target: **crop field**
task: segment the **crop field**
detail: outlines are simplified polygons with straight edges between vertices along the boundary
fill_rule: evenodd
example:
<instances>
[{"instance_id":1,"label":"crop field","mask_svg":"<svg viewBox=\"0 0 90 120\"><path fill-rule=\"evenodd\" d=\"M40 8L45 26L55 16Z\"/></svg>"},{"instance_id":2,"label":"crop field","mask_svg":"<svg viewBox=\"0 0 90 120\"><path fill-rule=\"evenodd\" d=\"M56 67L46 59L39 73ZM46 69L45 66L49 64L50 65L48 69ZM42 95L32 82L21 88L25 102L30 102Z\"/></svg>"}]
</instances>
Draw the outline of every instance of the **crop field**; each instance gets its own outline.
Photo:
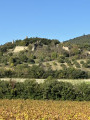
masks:
<instances>
[{"instance_id":1,"label":"crop field","mask_svg":"<svg viewBox=\"0 0 90 120\"><path fill-rule=\"evenodd\" d=\"M90 120L90 102L87 102L83 101L85 102L67 101L55 101L49 100L51 101L45 100L47 101L35 100L0 100L0 120Z\"/></svg>"}]
</instances>

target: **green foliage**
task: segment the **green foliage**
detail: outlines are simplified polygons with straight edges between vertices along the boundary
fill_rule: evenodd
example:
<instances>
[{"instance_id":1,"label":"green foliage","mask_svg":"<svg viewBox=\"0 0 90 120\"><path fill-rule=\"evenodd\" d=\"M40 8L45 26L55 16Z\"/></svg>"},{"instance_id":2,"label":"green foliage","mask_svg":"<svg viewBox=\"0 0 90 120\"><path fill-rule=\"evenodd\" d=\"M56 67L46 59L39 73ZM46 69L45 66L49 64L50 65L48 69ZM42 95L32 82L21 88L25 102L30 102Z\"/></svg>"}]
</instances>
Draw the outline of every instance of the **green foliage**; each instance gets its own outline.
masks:
<instances>
[{"instance_id":1,"label":"green foliage","mask_svg":"<svg viewBox=\"0 0 90 120\"><path fill-rule=\"evenodd\" d=\"M80 64L76 61L75 60L73 64L77 67L75 68L80 68Z\"/></svg>"},{"instance_id":2,"label":"green foliage","mask_svg":"<svg viewBox=\"0 0 90 120\"><path fill-rule=\"evenodd\" d=\"M14 74L14 71L10 70L0 69L0 77L2 78L3 77L7 77L11 78Z\"/></svg>"},{"instance_id":3,"label":"green foliage","mask_svg":"<svg viewBox=\"0 0 90 120\"><path fill-rule=\"evenodd\" d=\"M73 39L71 39L68 41L67 42L75 44L79 44L90 45L90 34L86 35L85 35L78 37L77 37Z\"/></svg>"},{"instance_id":4,"label":"green foliage","mask_svg":"<svg viewBox=\"0 0 90 120\"><path fill-rule=\"evenodd\" d=\"M68 57L69 57L69 52L64 50L62 52L63 56Z\"/></svg>"},{"instance_id":5,"label":"green foliage","mask_svg":"<svg viewBox=\"0 0 90 120\"><path fill-rule=\"evenodd\" d=\"M32 59L28 59L28 63L33 64L35 64L35 61Z\"/></svg>"},{"instance_id":6,"label":"green foliage","mask_svg":"<svg viewBox=\"0 0 90 120\"><path fill-rule=\"evenodd\" d=\"M27 43L25 41L21 40L16 40L14 44L17 46L27 46Z\"/></svg>"},{"instance_id":7,"label":"green foliage","mask_svg":"<svg viewBox=\"0 0 90 120\"><path fill-rule=\"evenodd\" d=\"M16 61L16 59L12 57L9 58L9 63L12 64L10 63L15 63Z\"/></svg>"},{"instance_id":8,"label":"green foliage","mask_svg":"<svg viewBox=\"0 0 90 120\"><path fill-rule=\"evenodd\" d=\"M44 60L45 61L51 61L51 57L47 56L46 56Z\"/></svg>"},{"instance_id":9,"label":"green foliage","mask_svg":"<svg viewBox=\"0 0 90 120\"><path fill-rule=\"evenodd\" d=\"M54 60L56 59L58 55L56 54L58 53L55 52L51 53L51 59Z\"/></svg>"},{"instance_id":10,"label":"green foliage","mask_svg":"<svg viewBox=\"0 0 90 120\"><path fill-rule=\"evenodd\" d=\"M88 77L87 73L84 71L79 70L74 68L69 68L71 67L64 69L59 71L58 74L58 78L62 78L75 79L83 78L83 79Z\"/></svg>"},{"instance_id":11,"label":"green foliage","mask_svg":"<svg viewBox=\"0 0 90 120\"><path fill-rule=\"evenodd\" d=\"M12 56L13 56L13 53L10 53L7 55Z\"/></svg>"},{"instance_id":12,"label":"green foliage","mask_svg":"<svg viewBox=\"0 0 90 120\"><path fill-rule=\"evenodd\" d=\"M3 55L3 52L0 51L0 57L4 56Z\"/></svg>"},{"instance_id":13,"label":"green foliage","mask_svg":"<svg viewBox=\"0 0 90 120\"><path fill-rule=\"evenodd\" d=\"M85 64L84 65L85 68L90 68L90 60L87 60Z\"/></svg>"},{"instance_id":14,"label":"green foliage","mask_svg":"<svg viewBox=\"0 0 90 120\"><path fill-rule=\"evenodd\" d=\"M64 69L67 68L66 65L62 63L60 66Z\"/></svg>"},{"instance_id":15,"label":"green foliage","mask_svg":"<svg viewBox=\"0 0 90 120\"><path fill-rule=\"evenodd\" d=\"M44 71L41 67L34 65L29 69L29 74L30 78L42 78L42 77L44 73Z\"/></svg>"},{"instance_id":16,"label":"green foliage","mask_svg":"<svg viewBox=\"0 0 90 120\"><path fill-rule=\"evenodd\" d=\"M80 64L84 65L84 61L80 61Z\"/></svg>"},{"instance_id":17,"label":"green foliage","mask_svg":"<svg viewBox=\"0 0 90 120\"><path fill-rule=\"evenodd\" d=\"M70 49L70 56L72 56L80 54L82 52L78 49L80 48L76 45L73 45L73 48Z\"/></svg>"},{"instance_id":18,"label":"green foliage","mask_svg":"<svg viewBox=\"0 0 90 120\"><path fill-rule=\"evenodd\" d=\"M86 63L83 65L83 67L88 68L90 68L90 64Z\"/></svg>"},{"instance_id":19,"label":"green foliage","mask_svg":"<svg viewBox=\"0 0 90 120\"><path fill-rule=\"evenodd\" d=\"M14 66L21 63L18 57L10 57L9 60L9 64L12 66Z\"/></svg>"},{"instance_id":20,"label":"green foliage","mask_svg":"<svg viewBox=\"0 0 90 120\"><path fill-rule=\"evenodd\" d=\"M36 59L36 56L31 53L28 53L28 59Z\"/></svg>"},{"instance_id":21,"label":"green foliage","mask_svg":"<svg viewBox=\"0 0 90 120\"><path fill-rule=\"evenodd\" d=\"M71 83L65 82L60 82L56 80L51 77L49 77L44 83L40 84L37 83L36 80L27 80L24 82L16 82L11 80L7 82L8 81L0 81L0 99L19 99L17 98L22 99L42 99L46 100L44 99L50 100L48 99L57 100L73 100L86 101L84 100L89 101L90 99L90 85L88 84L83 83L79 85L72 85Z\"/></svg>"},{"instance_id":22,"label":"green foliage","mask_svg":"<svg viewBox=\"0 0 90 120\"><path fill-rule=\"evenodd\" d=\"M82 67L89 68L90 68L90 60L86 60L86 62L82 61L80 62L82 65Z\"/></svg>"},{"instance_id":23,"label":"green foliage","mask_svg":"<svg viewBox=\"0 0 90 120\"><path fill-rule=\"evenodd\" d=\"M19 58L21 62L27 62L28 60L27 56L23 54L21 54Z\"/></svg>"},{"instance_id":24,"label":"green foliage","mask_svg":"<svg viewBox=\"0 0 90 120\"><path fill-rule=\"evenodd\" d=\"M76 96L76 100L81 100L79 101L83 100L87 100L86 101L90 100L90 85L83 83L77 86L76 87L76 94L77 92Z\"/></svg>"},{"instance_id":25,"label":"green foliage","mask_svg":"<svg viewBox=\"0 0 90 120\"><path fill-rule=\"evenodd\" d=\"M25 46L29 46L27 45L35 43L39 41L43 44L47 45L51 44L52 40L54 43L55 44L61 43L57 40L53 40L44 38L40 38L36 37L37 38L26 38L23 40L17 40L15 41L15 45Z\"/></svg>"},{"instance_id":26,"label":"green foliage","mask_svg":"<svg viewBox=\"0 0 90 120\"><path fill-rule=\"evenodd\" d=\"M58 58L58 62L60 63L64 63L65 62L64 59L60 58Z\"/></svg>"},{"instance_id":27,"label":"green foliage","mask_svg":"<svg viewBox=\"0 0 90 120\"><path fill-rule=\"evenodd\" d=\"M3 53L7 52L7 50L15 48L15 44L13 44L10 42L9 42L5 44L0 46L0 51Z\"/></svg>"},{"instance_id":28,"label":"green foliage","mask_svg":"<svg viewBox=\"0 0 90 120\"><path fill-rule=\"evenodd\" d=\"M48 78L46 77L51 76L54 78L74 78L72 79L79 78L90 78L89 71L89 69L84 69L86 72L79 69L83 69L81 68L80 67L86 68L90 68L90 63L89 56L88 54L88 58L85 53L89 51L85 50L85 49L89 49L90 46L86 44L80 45L82 44L73 44L69 43L70 41L62 43L61 43L57 40L52 40L43 38L39 38L35 37L37 38L27 38L23 40L17 40L13 43L10 42L0 46L0 67L2 70L0 72L0 76L3 77L17 77L36 78ZM15 53L14 54L13 50L15 47L16 46L28 46L28 50ZM54 72L53 68L50 63L51 60L58 60L59 64L60 62L61 68L60 66L56 66L57 68L60 67L61 70L55 70ZM77 59L81 59L82 58L87 58L86 62L82 62L81 60L80 65L77 61ZM32 48L35 43L37 47L35 51L32 51ZM65 46L69 47L69 51L63 49L63 46ZM35 66L38 62L38 66L36 67L32 65L34 64ZM58 65L57 63L53 62L54 65ZM83 36L85 39L87 39L87 36ZM89 41L84 40L86 41L84 42L89 43ZM9 68L11 72L7 72L8 70ZM76 67L77 69L72 68L72 67ZM89 39L90 35L88 35L88 39ZM42 62L46 62L46 66L44 63ZM3 67L5 69L2 69ZM81 40L81 37L80 38ZM86 48L83 48L84 47ZM68 67L70 68L67 68ZM80 70L77 70L78 69Z\"/></svg>"},{"instance_id":29,"label":"green foliage","mask_svg":"<svg viewBox=\"0 0 90 120\"><path fill-rule=\"evenodd\" d=\"M65 61L70 68L72 65L71 59L70 61L67 57L65 60Z\"/></svg>"},{"instance_id":30,"label":"green foliage","mask_svg":"<svg viewBox=\"0 0 90 120\"><path fill-rule=\"evenodd\" d=\"M23 78L21 77L28 78L47 78L48 76L52 76L54 78L58 78L58 79L62 78L73 79L77 79L82 78L82 79L90 77L88 76L88 72L82 71L82 70L69 67L67 68L63 63L62 66L63 69L61 70L57 70L59 71L55 70L55 71L51 69L51 68L50 64L46 63L48 64L48 69L46 70L44 70L43 65L38 65L40 66L35 65L31 66L28 66L28 64L19 64L15 66L15 64L14 66L12 62L11 65L13 66L10 66L14 69L8 70L4 69L0 69L0 77L18 77Z\"/></svg>"},{"instance_id":31,"label":"green foliage","mask_svg":"<svg viewBox=\"0 0 90 120\"><path fill-rule=\"evenodd\" d=\"M56 62L52 62L54 63L52 64L56 66L58 64Z\"/></svg>"},{"instance_id":32,"label":"green foliage","mask_svg":"<svg viewBox=\"0 0 90 120\"><path fill-rule=\"evenodd\" d=\"M29 43L28 47L31 52L32 49L32 45L30 44Z\"/></svg>"},{"instance_id":33,"label":"green foliage","mask_svg":"<svg viewBox=\"0 0 90 120\"><path fill-rule=\"evenodd\" d=\"M81 50L85 50L83 49L88 50L90 51L90 34L87 35L84 35L79 37L73 38L75 39L71 39L69 40L64 42L64 44L65 44L72 45L70 44L74 45L78 45ZM74 53L74 52L73 51L73 53Z\"/></svg>"}]
</instances>

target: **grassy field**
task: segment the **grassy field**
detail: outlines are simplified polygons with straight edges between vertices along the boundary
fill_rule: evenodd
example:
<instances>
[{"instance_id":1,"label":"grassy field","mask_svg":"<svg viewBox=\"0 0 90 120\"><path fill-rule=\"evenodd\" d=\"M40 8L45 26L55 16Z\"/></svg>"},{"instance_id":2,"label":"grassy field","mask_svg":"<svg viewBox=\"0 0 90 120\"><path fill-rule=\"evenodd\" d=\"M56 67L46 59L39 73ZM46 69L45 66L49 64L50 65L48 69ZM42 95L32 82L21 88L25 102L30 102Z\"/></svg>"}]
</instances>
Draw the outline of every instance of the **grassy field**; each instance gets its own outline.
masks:
<instances>
[{"instance_id":1,"label":"grassy field","mask_svg":"<svg viewBox=\"0 0 90 120\"><path fill-rule=\"evenodd\" d=\"M47 101L31 100L0 100L0 120L90 120L90 102L78 102L74 101L76 102L70 101Z\"/></svg>"},{"instance_id":2,"label":"grassy field","mask_svg":"<svg viewBox=\"0 0 90 120\"><path fill-rule=\"evenodd\" d=\"M58 81L67 82L69 82L73 84L78 84L85 83L90 84L90 79L58 79ZM10 80L18 82L24 82L26 80L32 80L28 78L0 78L1 82L2 80L6 81L10 81ZM34 79L39 83L43 83L45 79Z\"/></svg>"},{"instance_id":3,"label":"grassy field","mask_svg":"<svg viewBox=\"0 0 90 120\"><path fill-rule=\"evenodd\" d=\"M75 84L79 84L83 83L90 84L90 79L58 79L58 81L67 82L69 82L73 84L74 85Z\"/></svg>"}]
</instances>

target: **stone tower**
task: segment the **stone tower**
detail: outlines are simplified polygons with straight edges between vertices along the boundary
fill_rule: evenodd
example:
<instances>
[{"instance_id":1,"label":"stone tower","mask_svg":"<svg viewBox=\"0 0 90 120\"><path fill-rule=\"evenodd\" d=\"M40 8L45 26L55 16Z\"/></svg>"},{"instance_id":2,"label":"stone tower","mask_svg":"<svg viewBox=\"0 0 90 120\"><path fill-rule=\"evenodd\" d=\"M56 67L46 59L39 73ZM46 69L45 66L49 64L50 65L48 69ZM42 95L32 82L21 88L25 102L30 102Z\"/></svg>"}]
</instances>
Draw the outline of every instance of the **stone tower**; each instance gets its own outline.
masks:
<instances>
[{"instance_id":1,"label":"stone tower","mask_svg":"<svg viewBox=\"0 0 90 120\"><path fill-rule=\"evenodd\" d=\"M14 40L13 39L12 44L14 44Z\"/></svg>"}]
</instances>

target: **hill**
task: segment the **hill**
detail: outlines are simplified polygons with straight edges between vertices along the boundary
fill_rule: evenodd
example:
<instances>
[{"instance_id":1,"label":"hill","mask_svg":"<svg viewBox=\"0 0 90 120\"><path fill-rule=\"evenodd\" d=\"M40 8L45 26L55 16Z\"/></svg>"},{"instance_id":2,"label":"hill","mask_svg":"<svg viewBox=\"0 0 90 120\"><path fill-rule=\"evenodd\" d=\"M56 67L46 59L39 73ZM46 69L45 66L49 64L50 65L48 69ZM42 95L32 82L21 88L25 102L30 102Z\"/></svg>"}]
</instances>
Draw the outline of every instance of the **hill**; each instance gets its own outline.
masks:
<instances>
[{"instance_id":1,"label":"hill","mask_svg":"<svg viewBox=\"0 0 90 120\"><path fill-rule=\"evenodd\" d=\"M90 78L90 39L89 41L90 35L83 35L85 36L78 37L68 41L62 43L58 40L54 39L38 38L26 38L23 40L16 40L12 42L6 43L5 44L0 46L0 77L11 77L38 78L46 78L49 76L60 79L63 78L73 79L82 78Z\"/></svg>"},{"instance_id":2,"label":"hill","mask_svg":"<svg viewBox=\"0 0 90 120\"><path fill-rule=\"evenodd\" d=\"M77 37L73 39L71 39L65 42L67 42L73 44L89 44L90 46L90 34L86 35L85 35L78 37Z\"/></svg>"}]
</instances>

